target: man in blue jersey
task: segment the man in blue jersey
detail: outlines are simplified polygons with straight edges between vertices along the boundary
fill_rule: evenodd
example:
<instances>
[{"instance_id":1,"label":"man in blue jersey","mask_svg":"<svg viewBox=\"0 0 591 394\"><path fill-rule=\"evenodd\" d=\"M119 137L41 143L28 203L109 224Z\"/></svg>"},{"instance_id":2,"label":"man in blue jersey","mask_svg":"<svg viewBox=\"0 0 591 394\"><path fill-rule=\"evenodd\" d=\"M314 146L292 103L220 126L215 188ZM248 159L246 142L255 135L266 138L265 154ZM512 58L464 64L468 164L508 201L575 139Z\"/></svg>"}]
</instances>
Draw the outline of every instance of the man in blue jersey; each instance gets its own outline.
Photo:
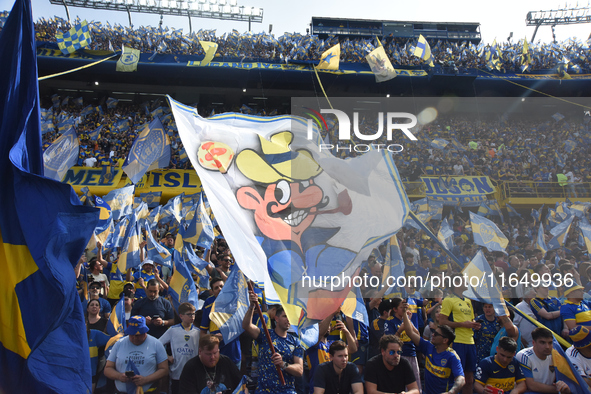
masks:
<instances>
[{"instance_id":1,"label":"man in blue jersey","mask_svg":"<svg viewBox=\"0 0 591 394\"><path fill-rule=\"evenodd\" d=\"M249 291L250 306L245 315L242 323L242 327L250 337L257 341L259 348L258 386L255 394L267 393L272 394L296 394L295 385L295 377L300 378L303 374L303 349L300 345L299 340L287 333L291 325L287 316L282 307L277 308L274 318L276 325L274 329L268 331L275 350L273 354L264 333L253 323L253 314L255 306L258 301L254 292ZM281 369L285 382L285 386L280 381L277 368Z\"/></svg>"},{"instance_id":2,"label":"man in blue jersey","mask_svg":"<svg viewBox=\"0 0 591 394\"><path fill-rule=\"evenodd\" d=\"M415 329L406 330L406 334L425 357L425 387L424 394L439 394L443 393L458 394L462 389L465 383L464 372L459 357L450 347L455 339L455 335L453 331L449 326L439 325L432 333L431 342L425 341ZM414 327L407 313L408 305L404 302L405 313L403 313L403 327Z\"/></svg>"},{"instance_id":3,"label":"man in blue jersey","mask_svg":"<svg viewBox=\"0 0 591 394\"><path fill-rule=\"evenodd\" d=\"M474 391L479 394L493 394L495 388L511 394L523 394L527 389L524 376L519 363L515 357L517 348L517 344L514 339L507 337L501 337L497 346L495 356L491 356L482 360L478 365L475 376Z\"/></svg>"},{"instance_id":4,"label":"man in blue jersey","mask_svg":"<svg viewBox=\"0 0 591 394\"><path fill-rule=\"evenodd\" d=\"M202 309L203 313L202 314L200 329L202 335L208 334L215 335L220 341L219 345L221 354L229 357L240 369L242 355L240 345L240 341L236 339L229 343L225 343L219 327L210 319L210 313L214 302L224 286L224 282L221 277L215 277L210 280L210 286L212 294L205 302Z\"/></svg>"}]
</instances>

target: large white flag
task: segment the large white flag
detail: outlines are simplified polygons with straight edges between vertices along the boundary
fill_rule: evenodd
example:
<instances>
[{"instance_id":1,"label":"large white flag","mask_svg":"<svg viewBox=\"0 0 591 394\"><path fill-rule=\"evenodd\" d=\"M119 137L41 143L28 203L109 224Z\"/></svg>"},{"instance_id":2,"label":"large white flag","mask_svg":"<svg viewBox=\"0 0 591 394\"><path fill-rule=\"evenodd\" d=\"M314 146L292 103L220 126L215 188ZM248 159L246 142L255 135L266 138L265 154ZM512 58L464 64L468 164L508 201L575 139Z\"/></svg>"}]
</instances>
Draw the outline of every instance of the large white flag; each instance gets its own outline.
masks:
<instances>
[{"instance_id":1,"label":"large white flag","mask_svg":"<svg viewBox=\"0 0 591 394\"><path fill-rule=\"evenodd\" d=\"M203 119L194 109L168 98L183 145L200 178L214 214L242 272L249 278L264 286L268 301L282 303L292 324L309 325L329 315L346 297L351 287L347 280L358 273L361 262L379 242L384 241L401 227L409 209L409 204L391 155L386 151L373 151L350 160L341 160L324 151L319 151L318 138L308 139L306 119L290 116L260 117L231 113Z\"/></svg>"}]
</instances>

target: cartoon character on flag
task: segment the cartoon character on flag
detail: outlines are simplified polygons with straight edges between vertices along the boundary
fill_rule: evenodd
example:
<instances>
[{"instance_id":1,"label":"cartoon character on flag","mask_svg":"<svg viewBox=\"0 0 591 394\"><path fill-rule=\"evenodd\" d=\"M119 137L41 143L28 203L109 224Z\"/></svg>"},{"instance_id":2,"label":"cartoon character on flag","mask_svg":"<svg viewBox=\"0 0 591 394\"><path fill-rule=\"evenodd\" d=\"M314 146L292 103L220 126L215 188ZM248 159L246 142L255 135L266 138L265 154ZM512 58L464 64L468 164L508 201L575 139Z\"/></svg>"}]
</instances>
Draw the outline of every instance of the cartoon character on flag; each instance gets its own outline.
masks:
<instances>
[{"instance_id":1,"label":"cartoon character on flag","mask_svg":"<svg viewBox=\"0 0 591 394\"><path fill-rule=\"evenodd\" d=\"M391 155L375 151L345 162L319 150L316 138L309 138L306 119L290 116L263 118L240 114L222 114L208 119L202 118L191 108L169 99L183 144L199 176L213 212L233 253L238 256L237 263L245 275L263 288L268 301L282 304L292 324L306 327L324 318L338 307L346 297L351 287L351 283L330 283L336 275L354 278L362 262L376 245L400 229L409 210L409 204Z\"/></svg>"},{"instance_id":2,"label":"cartoon character on flag","mask_svg":"<svg viewBox=\"0 0 591 394\"><path fill-rule=\"evenodd\" d=\"M306 310L308 319L319 319L326 307L326 299L335 298L335 294L328 294L329 290L307 288L302 278L309 277L316 280L342 272L356 256L355 252L345 249L326 245L327 240L336 234L339 228L310 228L316 217L321 214L328 201L322 189L314 180L323 171L307 150L290 151L289 145L293 137L291 132L284 131L273 135L270 140L260 137L261 152L250 149L242 150L236 157L236 166L244 176L254 182L254 186L243 186L237 190L236 197L241 207L254 212L254 220L259 232L261 245L267 256L269 272L281 299L289 304L296 305ZM230 147L205 142L212 154L202 154L202 166L217 169L227 168L231 161ZM351 210L351 201L345 189L338 197L339 208L330 210L332 214L338 210L347 216ZM341 289L341 296L345 297L349 289ZM315 297L309 297L309 292L315 292ZM221 159L225 154L226 162Z\"/></svg>"}]
</instances>

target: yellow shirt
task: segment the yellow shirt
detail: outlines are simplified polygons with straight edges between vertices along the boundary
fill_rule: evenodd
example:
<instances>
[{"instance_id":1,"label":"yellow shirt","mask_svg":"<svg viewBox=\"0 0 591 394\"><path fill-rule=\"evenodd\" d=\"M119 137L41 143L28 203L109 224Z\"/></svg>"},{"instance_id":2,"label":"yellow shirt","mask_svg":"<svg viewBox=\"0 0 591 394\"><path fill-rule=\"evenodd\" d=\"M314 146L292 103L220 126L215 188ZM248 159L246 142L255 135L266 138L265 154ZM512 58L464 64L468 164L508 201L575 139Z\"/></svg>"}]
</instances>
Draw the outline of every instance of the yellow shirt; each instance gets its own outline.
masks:
<instances>
[{"instance_id":1,"label":"yellow shirt","mask_svg":"<svg viewBox=\"0 0 591 394\"><path fill-rule=\"evenodd\" d=\"M459 322L472 321L474 318L474 313L471 300L467 298L462 299L454 295L452 295L443 299L441 314L449 317L449 319L455 322ZM456 338L454 343L469 344L474 344L473 332L472 328L458 327L455 330Z\"/></svg>"}]
</instances>

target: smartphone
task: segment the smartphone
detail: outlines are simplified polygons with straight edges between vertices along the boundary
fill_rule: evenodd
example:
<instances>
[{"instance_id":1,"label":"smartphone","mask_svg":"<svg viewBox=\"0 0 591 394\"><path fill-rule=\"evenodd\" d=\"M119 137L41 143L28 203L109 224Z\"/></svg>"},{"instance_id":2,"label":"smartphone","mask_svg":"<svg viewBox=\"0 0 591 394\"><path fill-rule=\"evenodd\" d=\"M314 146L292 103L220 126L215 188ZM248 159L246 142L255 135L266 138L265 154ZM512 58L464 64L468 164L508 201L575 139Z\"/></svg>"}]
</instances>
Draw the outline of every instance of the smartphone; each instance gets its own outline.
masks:
<instances>
[{"instance_id":1,"label":"smartphone","mask_svg":"<svg viewBox=\"0 0 591 394\"><path fill-rule=\"evenodd\" d=\"M476 320L477 323L484 324L484 320L483 319L480 319Z\"/></svg>"},{"instance_id":2,"label":"smartphone","mask_svg":"<svg viewBox=\"0 0 591 394\"><path fill-rule=\"evenodd\" d=\"M134 371L126 371L125 374L128 378L133 378L135 375Z\"/></svg>"},{"instance_id":3,"label":"smartphone","mask_svg":"<svg viewBox=\"0 0 591 394\"><path fill-rule=\"evenodd\" d=\"M152 316L151 320L152 318L152 320L160 318L160 316L158 315L153 315L155 316Z\"/></svg>"}]
</instances>

